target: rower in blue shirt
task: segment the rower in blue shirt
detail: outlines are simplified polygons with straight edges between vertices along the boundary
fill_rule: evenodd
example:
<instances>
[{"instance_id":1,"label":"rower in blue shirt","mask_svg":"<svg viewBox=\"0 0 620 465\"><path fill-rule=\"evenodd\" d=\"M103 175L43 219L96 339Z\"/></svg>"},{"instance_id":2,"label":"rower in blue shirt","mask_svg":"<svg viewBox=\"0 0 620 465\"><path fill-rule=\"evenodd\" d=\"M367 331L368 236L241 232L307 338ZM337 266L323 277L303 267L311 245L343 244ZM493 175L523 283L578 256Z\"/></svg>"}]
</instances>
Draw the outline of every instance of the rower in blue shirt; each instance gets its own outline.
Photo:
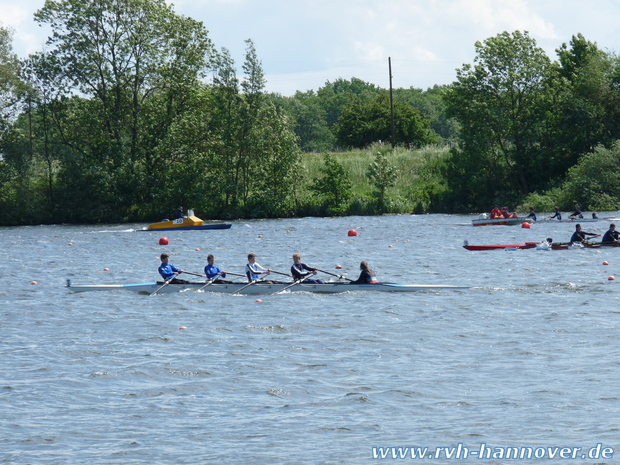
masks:
<instances>
[{"instance_id":1,"label":"rower in blue shirt","mask_svg":"<svg viewBox=\"0 0 620 465\"><path fill-rule=\"evenodd\" d=\"M189 282L175 277L184 272L181 270L169 263L169 254L164 253L160 255L161 264L158 269L159 273L165 281L170 281L171 284L186 284Z\"/></svg>"},{"instance_id":2,"label":"rower in blue shirt","mask_svg":"<svg viewBox=\"0 0 620 465\"><path fill-rule=\"evenodd\" d=\"M220 283L224 283L228 284L232 281L225 281L221 279L226 277L226 272L221 270L220 268L214 265L214 255L210 254L207 256L208 264L204 269L205 274L208 280L212 280L216 284Z\"/></svg>"}]
</instances>

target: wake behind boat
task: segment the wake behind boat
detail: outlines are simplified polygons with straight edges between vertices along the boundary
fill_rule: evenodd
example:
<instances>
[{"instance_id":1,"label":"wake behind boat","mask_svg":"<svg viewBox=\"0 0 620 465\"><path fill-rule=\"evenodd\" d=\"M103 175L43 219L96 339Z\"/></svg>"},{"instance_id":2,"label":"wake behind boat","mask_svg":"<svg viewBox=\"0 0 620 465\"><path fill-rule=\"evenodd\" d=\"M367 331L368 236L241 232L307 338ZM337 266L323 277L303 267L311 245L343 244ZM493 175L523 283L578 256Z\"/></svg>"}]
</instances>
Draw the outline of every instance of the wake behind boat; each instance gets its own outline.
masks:
<instances>
[{"instance_id":1,"label":"wake behind boat","mask_svg":"<svg viewBox=\"0 0 620 465\"><path fill-rule=\"evenodd\" d=\"M367 284L354 284L342 282L331 282L320 284L308 284L303 282L299 284L287 283L270 284L261 282L250 285L246 283L218 284L197 283L179 284L169 284L165 286L161 283L156 282L133 284L74 285L68 278L67 283L67 289L74 292L99 291L113 291L122 290L148 294L156 293L169 293L189 290L231 294L257 295L274 294L282 291L299 292L307 292L329 294L358 291L383 292L402 292L468 289L468 286L421 284L395 284L389 283Z\"/></svg>"}]
</instances>

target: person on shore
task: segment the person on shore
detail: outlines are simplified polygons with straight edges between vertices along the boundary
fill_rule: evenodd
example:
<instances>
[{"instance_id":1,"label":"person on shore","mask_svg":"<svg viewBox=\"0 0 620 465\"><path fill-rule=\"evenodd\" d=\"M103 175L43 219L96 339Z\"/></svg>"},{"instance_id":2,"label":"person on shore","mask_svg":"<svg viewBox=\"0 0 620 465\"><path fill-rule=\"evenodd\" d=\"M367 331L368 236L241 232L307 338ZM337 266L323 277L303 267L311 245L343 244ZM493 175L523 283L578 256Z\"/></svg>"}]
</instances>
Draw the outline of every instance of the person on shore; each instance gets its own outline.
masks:
<instances>
[{"instance_id":1,"label":"person on shore","mask_svg":"<svg viewBox=\"0 0 620 465\"><path fill-rule=\"evenodd\" d=\"M572 236L570 240L571 243L577 242L578 243L586 243L587 241L587 236L597 237L601 235L594 233L590 233L582 230L582 228L580 224L576 224L575 229L576 229Z\"/></svg>"},{"instance_id":2,"label":"person on shore","mask_svg":"<svg viewBox=\"0 0 620 465\"><path fill-rule=\"evenodd\" d=\"M323 281L319 279L307 278L308 276L317 274L317 268L312 268L301 262L301 255L298 253L294 253L292 257L294 262L294 263L291 267L291 273L295 281L301 280L305 283L312 284L323 284Z\"/></svg>"},{"instance_id":3,"label":"person on shore","mask_svg":"<svg viewBox=\"0 0 620 465\"><path fill-rule=\"evenodd\" d=\"M261 274L268 275L271 273L271 269L266 269L256 262L256 254L251 253L247 255L248 261L245 267L245 272L249 282L255 281L259 279Z\"/></svg>"},{"instance_id":4,"label":"person on shore","mask_svg":"<svg viewBox=\"0 0 620 465\"><path fill-rule=\"evenodd\" d=\"M374 271L370 269L368 264L365 260L360 263L360 267L361 273L357 280L349 282L352 284L376 284L377 282L376 275Z\"/></svg>"},{"instance_id":5,"label":"person on shore","mask_svg":"<svg viewBox=\"0 0 620 465\"><path fill-rule=\"evenodd\" d=\"M550 219L554 219L561 220L562 218L560 211L559 213L559 209L556 205L554 208L555 212L550 218Z\"/></svg>"},{"instance_id":6,"label":"person on shore","mask_svg":"<svg viewBox=\"0 0 620 465\"><path fill-rule=\"evenodd\" d=\"M205 266L204 271L207 278L209 280L216 284L229 284L233 281L227 281L220 278L226 278L226 272L221 270L220 268L214 265L214 254L209 254L207 258L208 264Z\"/></svg>"},{"instance_id":7,"label":"person on shore","mask_svg":"<svg viewBox=\"0 0 620 465\"><path fill-rule=\"evenodd\" d=\"M609 230L604 234L602 239L602 243L616 243L620 242L619 239L619 233L615 230L616 226L614 223L610 224Z\"/></svg>"},{"instance_id":8,"label":"person on shore","mask_svg":"<svg viewBox=\"0 0 620 465\"><path fill-rule=\"evenodd\" d=\"M169 263L169 254L163 253L160 257L161 263L158 270L163 279L171 284L188 284L189 282L185 280L179 279L175 277L184 272L173 265Z\"/></svg>"}]
</instances>

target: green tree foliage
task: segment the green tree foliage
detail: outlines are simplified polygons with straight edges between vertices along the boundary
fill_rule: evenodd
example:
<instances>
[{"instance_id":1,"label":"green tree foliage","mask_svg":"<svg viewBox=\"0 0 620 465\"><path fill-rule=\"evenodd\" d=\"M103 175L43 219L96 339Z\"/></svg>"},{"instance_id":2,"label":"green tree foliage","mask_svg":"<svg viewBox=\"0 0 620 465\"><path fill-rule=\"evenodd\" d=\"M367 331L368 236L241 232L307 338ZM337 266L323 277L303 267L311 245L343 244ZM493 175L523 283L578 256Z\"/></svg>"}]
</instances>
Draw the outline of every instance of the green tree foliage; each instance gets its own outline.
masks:
<instances>
[{"instance_id":1,"label":"green tree foliage","mask_svg":"<svg viewBox=\"0 0 620 465\"><path fill-rule=\"evenodd\" d=\"M547 138L542 141L552 163L550 167L557 175L562 175L577 162L581 154L589 152L598 144L610 145L612 141L620 137L620 128L617 123L620 119L618 80L616 75L614 59L598 48L596 44L588 41L580 34L574 36L568 45L564 43L557 51L559 61L555 66L553 108L549 108L547 121L552 124Z\"/></svg>"},{"instance_id":2,"label":"green tree foliage","mask_svg":"<svg viewBox=\"0 0 620 465\"><path fill-rule=\"evenodd\" d=\"M388 156L389 149L385 147L378 151L373 162L369 166L367 173L367 176L374 185L377 190L376 194L378 207L379 212L385 212L386 208L386 195L388 188L392 187L396 184L396 179L398 174L396 168L390 162Z\"/></svg>"},{"instance_id":3,"label":"green tree foliage","mask_svg":"<svg viewBox=\"0 0 620 465\"><path fill-rule=\"evenodd\" d=\"M540 180L540 168L545 156L540 150L541 129L544 123L544 110L548 108L549 98L548 83L551 63L545 53L527 33L517 31L511 34L505 32L476 45L475 65L466 65L457 71L457 81L445 93L449 114L457 119L461 126L461 148L454 151L453 168L449 174L456 197L465 200L469 207L483 208L494 200L497 192L525 194L545 180Z\"/></svg>"},{"instance_id":4,"label":"green tree foliage","mask_svg":"<svg viewBox=\"0 0 620 465\"><path fill-rule=\"evenodd\" d=\"M328 82L316 92L321 106L326 113L327 126L331 129L337 122L348 105L352 97L356 97L361 103L366 103L385 91L370 83L366 82L354 77L350 80L338 79L333 82Z\"/></svg>"},{"instance_id":5,"label":"green tree foliage","mask_svg":"<svg viewBox=\"0 0 620 465\"><path fill-rule=\"evenodd\" d=\"M301 150L305 152L324 152L334 149L335 145L335 138L327 124L327 113L325 109L321 107L320 102L314 91L310 90L306 92L296 92L294 96L289 98L276 95L271 95L271 99L276 107L280 108L289 116Z\"/></svg>"},{"instance_id":6,"label":"green tree foliage","mask_svg":"<svg viewBox=\"0 0 620 465\"><path fill-rule=\"evenodd\" d=\"M389 96L384 93L365 104L359 98L353 98L345 108L335 127L335 131L338 142L344 146L361 148L369 145L374 142L391 141L391 110ZM395 142L399 144L411 144L416 147L438 142L439 138L430 128L429 121L415 109L408 105L398 102L394 102L394 123Z\"/></svg>"},{"instance_id":7,"label":"green tree foliage","mask_svg":"<svg viewBox=\"0 0 620 465\"><path fill-rule=\"evenodd\" d=\"M12 45L13 30L0 26L0 135L8 129L10 118L15 116L16 105L20 99L20 95L23 90L23 83L19 76L20 70L20 64L18 56L13 52Z\"/></svg>"},{"instance_id":8,"label":"green tree foliage","mask_svg":"<svg viewBox=\"0 0 620 465\"><path fill-rule=\"evenodd\" d=\"M594 151L583 156L577 164L570 168L567 177L560 190L559 201L562 208L573 208L576 203L588 210L611 211L620 209L620 158L620 141L615 141L609 149L602 146L596 147Z\"/></svg>"},{"instance_id":9,"label":"green tree foliage","mask_svg":"<svg viewBox=\"0 0 620 465\"><path fill-rule=\"evenodd\" d=\"M79 178L92 180L93 193L106 186L110 208L117 211L148 198L150 192L164 181L156 175L166 172L160 165L168 163L165 158L151 156L175 117L187 109L185 99L191 88L197 84L210 60L212 45L202 24L189 18L179 16L162 0L104 0L96 3L73 0L49 1L34 15L38 22L50 24L53 34L47 43L51 48L46 73L53 74L54 84L65 99L79 94L67 108L62 108L55 118L65 145L71 148L71 159L58 174L65 187L65 202L80 196L83 188L68 181ZM105 217L105 212L97 211L81 198L79 203L72 203L71 211L82 210L77 214Z\"/></svg>"},{"instance_id":10,"label":"green tree foliage","mask_svg":"<svg viewBox=\"0 0 620 465\"><path fill-rule=\"evenodd\" d=\"M330 155L323 156L324 165L319 169L321 176L313 179L310 189L317 194L319 200L325 208L325 213L335 214L344 213L346 210L346 202L351 199L352 195L351 191L352 183L348 174L343 165Z\"/></svg>"},{"instance_id":11,"label":"green tree foliage","mask_svg":"<svg viewBox=\"0 0 620 465\"><path fill-rule=\"evenodd\" d=\"M167 138L160 148L162 154L173 154L175 173L167 184L173 192L184 192L183 203L188 203L211 216L230 217L265 217L290 215L295 203L294 190L299 168L300 152L286 117L279 113L263 91L264 84L262 69L252 42L248 41L244 66L245 76L241 82L237 79L234 62L225 48L216 59L216 73L213 86L202 86L193 93L190 110L175 122ZM170 192L163 192L162 203Z\"/></svg>"},{"instance_id":12,"label":"green tree foliage","mask_svg":"<svg viewBox=\"0 0 620 465\"><path fill-rule=\"evenodd\" d=\"M395 101L407 104L416 109L429 121L430 127L435 133L439 135L444 142L451 143L457 142L459 125L454 118L449 118L446 111L447 106L443 98L443 93L449 86L440 86L436 85L424 91L421 89L412 88L406 89L398 88L393 91Z\"/></svg>"}]
</instances>

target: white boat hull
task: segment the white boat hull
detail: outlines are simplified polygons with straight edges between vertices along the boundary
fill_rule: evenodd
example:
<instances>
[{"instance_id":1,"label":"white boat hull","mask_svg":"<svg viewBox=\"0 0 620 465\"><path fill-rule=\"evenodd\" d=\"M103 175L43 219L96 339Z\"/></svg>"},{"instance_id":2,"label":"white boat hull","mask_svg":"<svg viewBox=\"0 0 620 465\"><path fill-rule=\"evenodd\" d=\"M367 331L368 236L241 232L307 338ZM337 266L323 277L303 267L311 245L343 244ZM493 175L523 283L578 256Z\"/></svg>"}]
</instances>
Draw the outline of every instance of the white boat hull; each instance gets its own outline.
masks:
<instances>
[{"instance_id":1,"label":"white boat hull","mask_svg":"<svg viewBox=\"0 0 620 465\"><path fill-rule=\"evenodd\" d=\"M69 280L66 287L72 292L101 291L113 291L122 290L150 294L155 292L162 293L169 293L189 290L233 294L256 295L273 294L281 291L290 292L337 293L356 291L385 292L400 292L429 291L445 289L453 290L458 289L468 289L469 287L452 285L390 284L385 283L373 284L354 284L338 282L319 284L308 284L304 283L293 285L289 284L277 284L257 283L249 286L245 283L223 284L212 284L205 287L205 283L175 284L169 284L163 287L160 283L120 284L98 285L72 285Z\"/></svg>"},{"instance_id":2,"label":"white boat hull","mask_svg":"<svg viewBox=\"0 0 620 465\"><path fill-rule=\"evenodd\" d=\"M510 218L499 218L495 219L485 218L481 218L473 219L472 222L473 226L478 226L501 225L520 225L523 223L531 223L533 222L531 218L523 217L514 217Z\"/></svg>"}]
</instances>

